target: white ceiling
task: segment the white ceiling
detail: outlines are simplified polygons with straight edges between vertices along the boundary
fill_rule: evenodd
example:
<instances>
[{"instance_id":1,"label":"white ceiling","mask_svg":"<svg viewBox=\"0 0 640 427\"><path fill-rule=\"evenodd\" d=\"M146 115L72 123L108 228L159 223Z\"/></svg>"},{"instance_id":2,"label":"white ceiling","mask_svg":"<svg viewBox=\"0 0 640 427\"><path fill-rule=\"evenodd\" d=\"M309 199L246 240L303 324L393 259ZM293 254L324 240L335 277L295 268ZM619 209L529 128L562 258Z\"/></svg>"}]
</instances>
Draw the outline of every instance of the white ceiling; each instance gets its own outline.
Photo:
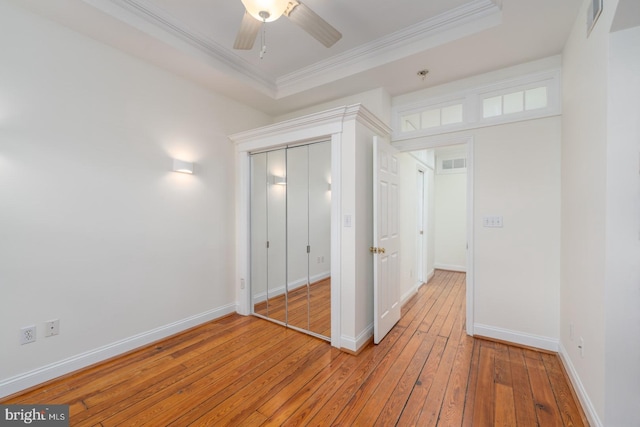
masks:
<instances>
[{"instance_id":1,"label":"white ceiling","mask_svg":"<svg viewBox=\"0 0 640 427\"><path fill-rule=\"evenodd\" d=\"M13 0L20 4L85 34L193 80L226 95L273 115L282 114L318 103L372 89L383 87L393 96L560 53L583 0L307 0L303 2L341 32L344 36L332 48L326 48L285 17L266 25L267 54L261 60L259 56L259 39L251 52L231 49L245 9L239 0ZM415 74L426 67L430 72L424 81Z\"/></svg>"}]
</instances>

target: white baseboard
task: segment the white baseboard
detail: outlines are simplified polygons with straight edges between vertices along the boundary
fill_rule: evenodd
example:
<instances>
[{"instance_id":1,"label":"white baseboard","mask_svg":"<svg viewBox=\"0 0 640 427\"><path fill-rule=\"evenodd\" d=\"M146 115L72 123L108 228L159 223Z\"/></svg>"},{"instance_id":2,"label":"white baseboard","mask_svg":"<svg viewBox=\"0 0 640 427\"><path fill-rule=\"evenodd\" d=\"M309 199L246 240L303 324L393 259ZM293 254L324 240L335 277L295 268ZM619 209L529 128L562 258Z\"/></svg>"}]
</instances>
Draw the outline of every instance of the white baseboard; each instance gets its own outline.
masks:
<instances>
[{"instance_id":1,"label":"white baseboard","mask_svg":"<svg viewBox=\"0 0 640 427\"><path fill-rule=\"evenodd\" d=\"M65 359L16 376L0 380L0 397L4 397L94 364L165 338L195 326L235 312L236 307L234 303L180 320L130 337Z\"/></svg>"},{"instance_id":2,"label":"white baseboard","mask_svg":"<svg viewBox=\"0 0 640 427\"><path fill-rule=\"evenodd\" d=\"M309 283L313 284L320 281L329 278L331 275L331 271L320 273L309 278ZM293 281L288 284L288 288L290 291L306 285L308 283L306 278L303 278ZM277 287L269 289L269 296L273 297L285 294L285 287L282 285ZM263 302L267 300L267 294L265 290L264 292L258 293L253 297L253 305Z\"/></svg>"},{"instance_id":3,"label":"white baseboard","mask_svg":"<svg viewBox=\"0 0 640 427\"><path fill-rule=\"evenodd\" d=\"M602 427L603 423L601 422L593 405L568 354L568 353L562 343L559 343L559 352L560 358L568 374L570 380L584 410L587 418L591 426L596 427Z\"/></svg>"},{"instance_id":4,"label":"white baseboard","mask_svg":"<svg viewBox=\"0 0 640 427\"><path fill-rule=\"evenodd\" d=\"M344 335L341 336L341 348L354 352L357 352L362 346L366 344L373 335L373 322L366 329L356 337L348 337Z\"/></svg>"},{"instance_id":5,"label":"white baseboard","mask_svg":"<svg viewBox=\"0 0 640 427\"><path fill-rule=\"evenodd\" d=\"M549 351L558 352L559 344L558 340L554 338L546 337L490 326L474 323L473 330L474 335L479 335L485 337L514 343L522 345L541 349Z\"/></svg>"},{"instance_id":6,"label":"white baseboard","mask_svg":"<svg viewBox=\"0 0 640 427\"><path fill-rule=\"evenodd\" d=\"M435 273L435 269L432 269L428 274L425 283L427 283L434 277Z\"/></svg>"},{"instance_id":7,"label":"white baseboard","mask_svg":"<svg viewBox=\"0 0 640 427\"><path fill-rule=\"evenodd\" d=\"M449 271L462 272L466 273L466 266L459 265L439 264L435 264L434 267L436 269Z\"/></svg>"},{"instance_id":8,"label":"white baseboard","mask_svg":"<svg viewBox=\"0 0 640 427\"><path fill-rule=\"evenodd\" d=\"M401 305L402 305L417 293L420 287L422 286L423 282L416 282L413 286L401 296Z\"/></svg>"}]
</instances>

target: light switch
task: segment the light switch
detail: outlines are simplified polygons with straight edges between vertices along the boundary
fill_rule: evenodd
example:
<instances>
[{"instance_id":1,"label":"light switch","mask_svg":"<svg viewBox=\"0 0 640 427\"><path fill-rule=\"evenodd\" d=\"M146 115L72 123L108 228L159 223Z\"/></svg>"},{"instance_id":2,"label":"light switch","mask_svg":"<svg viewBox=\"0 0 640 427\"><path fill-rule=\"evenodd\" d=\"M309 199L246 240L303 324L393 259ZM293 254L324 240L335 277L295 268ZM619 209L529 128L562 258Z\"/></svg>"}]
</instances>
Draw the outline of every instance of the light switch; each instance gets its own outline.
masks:
<instances>
[{"instance_id":1,"label":"light switch","mask_svg":"<svg viewBox=\"0 0 640 427\"><path fill-rule=\"evenodd\" d=\"M502 228L503 226L503 217L501 216L484 216L483 219L483 225L484 227L493 228Z\"/></svg>"}]
</instances>

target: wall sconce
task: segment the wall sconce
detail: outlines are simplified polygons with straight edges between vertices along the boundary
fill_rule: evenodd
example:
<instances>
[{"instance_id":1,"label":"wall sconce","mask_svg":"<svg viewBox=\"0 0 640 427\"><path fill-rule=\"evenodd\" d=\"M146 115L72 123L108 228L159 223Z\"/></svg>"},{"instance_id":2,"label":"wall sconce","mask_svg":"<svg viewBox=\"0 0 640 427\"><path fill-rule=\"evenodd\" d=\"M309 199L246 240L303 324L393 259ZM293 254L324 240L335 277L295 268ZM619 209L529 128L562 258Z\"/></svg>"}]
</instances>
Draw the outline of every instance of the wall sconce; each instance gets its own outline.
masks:
<instances>
[{"instance_id":1,"label":"wall sconce","mask_svg":"<svg viewBox=\"0 0 640 427\"><path fill-rule=\"evenodd\" d=\"M286 179L285 177L272 175L272 184L277 185L286 185Z\"/></svg>"},{"instance_id":2,"label":"wall sconce","mask_svg":"<svg viewBox=\"0 0 640 427\"><path fill-rule=\"evenodd\" d=\"M328 182L328 191L331 191L332 187L331 189L331 182Z\"/></svg>"},{"instance_id":3,"label":"wall sconce","mask_svg":"<svg viewBox=\"0 0 640 427\"><path fill-rule=\"evenodd\" d=\"M194 164L189 162L183 161L177 159L173 159L173 171L183 173L189 174L193 174Z\"/></svg>"}]
</instances>

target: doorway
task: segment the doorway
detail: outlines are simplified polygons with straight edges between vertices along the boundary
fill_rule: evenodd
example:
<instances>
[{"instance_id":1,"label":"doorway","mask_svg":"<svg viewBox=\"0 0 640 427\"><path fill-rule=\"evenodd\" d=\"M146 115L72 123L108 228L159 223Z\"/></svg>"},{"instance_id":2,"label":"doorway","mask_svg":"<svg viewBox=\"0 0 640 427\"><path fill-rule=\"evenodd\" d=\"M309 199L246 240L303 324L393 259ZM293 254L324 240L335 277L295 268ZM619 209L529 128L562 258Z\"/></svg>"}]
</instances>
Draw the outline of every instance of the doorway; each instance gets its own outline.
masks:
<instances>
[{"instance_id":1,"label":"doorway","mask_svg":"<svg viewBox=\"0 0 640 427\"><path fill-rule=\"evenodd\" d=\"M435 215L433 194L436 169L435 150L453 146L466 155L466 201L463 216L465 217L464 266L466 273L466 331L468 335L473 335L474 313L474 292L473 239L474 230L473 223L473 160L474 146L473 137L467 136L458 138L444 139L440 140L429 138L399 141L393 143L394 147L403 152L411 154L418 159L418 170L422 164L426 175L424 192L426 196L425 208L425 253L421 254L424 261L424 282L428 281L433 273L435 264L435 239L430 238L435 235L434 222ZM405 204L402 209L416 209L418 194L416 189L410 206ZM417 173L413 172L412 179L418 180ZM411 237L412 242L418 242L417 237ZM413 247L418 244L412 243Z\"/></svg>"},{"instance_id":2,"label":"doorway","mask_svg":"<svg viewBox=\"0 0 640 427\"><path fill-rule=\"evenodd\" d=\"M434 268L447 271L466 272L467 227L467 148L464 144L434 148L435 173L434 178Z\"/></svg>"}]
</instances>

